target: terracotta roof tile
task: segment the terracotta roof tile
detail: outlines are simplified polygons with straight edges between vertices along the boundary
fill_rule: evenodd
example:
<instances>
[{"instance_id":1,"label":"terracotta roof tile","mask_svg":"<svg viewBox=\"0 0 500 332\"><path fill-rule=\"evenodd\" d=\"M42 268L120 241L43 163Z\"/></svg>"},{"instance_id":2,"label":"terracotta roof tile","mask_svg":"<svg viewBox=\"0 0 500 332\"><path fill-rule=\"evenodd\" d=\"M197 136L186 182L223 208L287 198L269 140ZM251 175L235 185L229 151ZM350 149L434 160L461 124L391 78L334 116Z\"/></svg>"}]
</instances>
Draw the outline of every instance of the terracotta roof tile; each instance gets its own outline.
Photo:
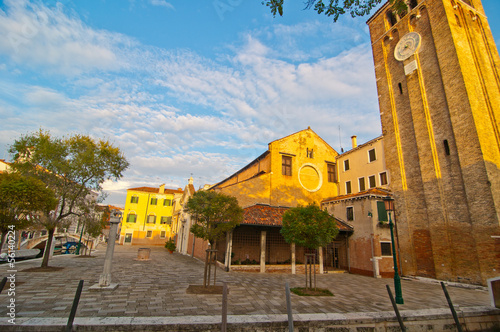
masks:
<instances>
[{"instance_id":1,"label":"terracotta roof tile","mask_svg":"<svg viewBox=\"0 0 500 332\"><path fill-rule=\"evenodd\" d=\"M368 196L385 196L392 195L390 190L381 188L373 188L364 191L352 194L344 195L337 196L328 198L322 200L322 203L334 201L343 200L357 197Z\"/></svg>"},{"instance_id":2,"label":"terracotta roof tile","mask_svg":"<svg viewBox=\"0 0 500 332\"><path fill-rule=\"evenodd\" d=\"M154 193L159 193L159 188L149 187L139 187L137 188L131 188L126 190L129 190L138 191ZM183 190L181 189L171 189L165 188L164 191L165 194L172 194L179 193L183 193Z\"/></svg>"}]
</instances>

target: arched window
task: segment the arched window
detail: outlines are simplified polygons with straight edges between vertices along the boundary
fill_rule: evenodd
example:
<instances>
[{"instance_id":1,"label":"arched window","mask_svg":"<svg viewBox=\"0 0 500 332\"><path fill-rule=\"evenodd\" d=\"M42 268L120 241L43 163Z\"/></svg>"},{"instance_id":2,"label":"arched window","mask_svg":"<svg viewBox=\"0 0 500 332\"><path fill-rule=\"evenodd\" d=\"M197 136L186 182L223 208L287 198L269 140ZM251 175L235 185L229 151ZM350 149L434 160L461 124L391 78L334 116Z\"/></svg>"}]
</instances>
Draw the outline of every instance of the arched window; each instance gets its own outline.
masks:
<instances>
[{"instance_id":1,"label":"arched window","mask_svg":"<svg viewBox=\"0 0 500 332\"><path fill-rule=\"evenodd\" d=\"M393 12L390 10L389 9L386 13L387 20L389 24L391 27L395 25L397 23L397 19Z\"/></svg>"}]
</instances>

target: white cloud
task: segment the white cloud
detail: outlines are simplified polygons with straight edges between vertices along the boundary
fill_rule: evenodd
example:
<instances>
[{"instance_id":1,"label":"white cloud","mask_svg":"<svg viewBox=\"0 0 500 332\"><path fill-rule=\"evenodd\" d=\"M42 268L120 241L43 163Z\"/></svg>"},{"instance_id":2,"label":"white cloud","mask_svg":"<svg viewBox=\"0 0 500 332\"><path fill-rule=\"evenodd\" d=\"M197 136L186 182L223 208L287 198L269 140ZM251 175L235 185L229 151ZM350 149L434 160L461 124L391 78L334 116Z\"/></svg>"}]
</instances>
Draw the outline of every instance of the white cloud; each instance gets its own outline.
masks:
<instances>
[{"instance_id":1,"label":"white cloud","mask_svg":"<svg viewBox=\"0 0 500 332\"><path fill-rule=\"evenodd\" d=\"M68 16L64 11L63 6L59 3L57 7L51 8L38 3L30 3L26 1L7 0L5 12L0 10L0 53L8 56L14 63L24 65L28 64L32 67L41 66L51 71L66 75L76 75L89 70L115 70L125 65L125 61L117 56L117 48L121 45L130 45L133 40L120 34L94 30L88 27L79 18Z\"/></svg>"},{"instance_id":2,"label":"white cloud","mask_svg":"<svg viewBox=\"0 0 500 332\"><path fill-rule=\"evenodd\" d=\"M158 6L163 7L174 10L175 9L173 5L170 3L164 0L150 0L150 3L154 6Z\"/></svg>"}]
</instances>

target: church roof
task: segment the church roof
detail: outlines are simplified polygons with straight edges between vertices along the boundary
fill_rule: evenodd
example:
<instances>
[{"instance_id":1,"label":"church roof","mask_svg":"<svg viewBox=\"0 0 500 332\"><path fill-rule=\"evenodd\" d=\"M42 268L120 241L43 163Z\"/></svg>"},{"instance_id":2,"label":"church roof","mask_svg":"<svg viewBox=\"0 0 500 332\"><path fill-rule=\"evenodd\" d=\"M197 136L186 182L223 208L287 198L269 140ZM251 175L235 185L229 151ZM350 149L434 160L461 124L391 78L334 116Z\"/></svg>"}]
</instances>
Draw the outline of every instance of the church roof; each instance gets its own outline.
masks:
<instances>
[{"instance_id":1,"label":"church roof","mask_svg":"<svg viewBox=\"0 0 500 332\"><path fill-rule=\"evenodd\" d=\"M135 188L131 188L126 190L136 191L139 191L151 193L159 193L159 188L157 187L139 187ZM168 194L183 193L183 190L179 188L180 189L171 189L165 188L164 190L164 194Z\"/></svg>"},{"instance_id":2,"label":"church roof","mask_svg":"<svg viewBox=\"0 0 500 332\"><path fill-rule=\"evenodd\" d=\"M391 196L392 194L390 190L382 188L373 188L360 192L351 194L343 195L327 198L322 200L321 203L335 202L337 201L353 199L357 198L372 197L382 197Z\"/></svg>"}]
</instances>

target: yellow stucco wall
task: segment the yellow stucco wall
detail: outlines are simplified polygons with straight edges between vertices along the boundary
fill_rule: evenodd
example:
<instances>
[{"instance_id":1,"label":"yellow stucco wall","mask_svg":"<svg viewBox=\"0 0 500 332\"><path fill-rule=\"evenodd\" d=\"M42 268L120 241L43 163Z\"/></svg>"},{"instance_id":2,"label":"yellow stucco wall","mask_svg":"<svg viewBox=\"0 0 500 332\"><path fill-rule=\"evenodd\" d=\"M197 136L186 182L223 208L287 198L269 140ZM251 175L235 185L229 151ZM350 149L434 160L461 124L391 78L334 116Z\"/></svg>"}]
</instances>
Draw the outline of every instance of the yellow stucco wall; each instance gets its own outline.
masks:
<instances>
[{"instance_id":1,"label":"yellow stucco wall","mask_svg":"<svg viewBox=\"0 0 500 332\"><path fill-rule=\"evenodd\" d=\"M351 193L357 193L375 187L388 188L390 184L390 178L385 163L385 157L383 147L383 138L379 137L361 145L343 154L338 157L338 164L337 168L339 176L340 195L350 194L346 192L346 182L351 181ZM370 160L369 150L374 150L375 160L371 161ZM387 182L384 185L381 179L381 174L385 172L385 178ZM370 177L374 177L375 181L375 186L370 186ZM360 179L364 179L365 189L360 188ZM345 161L348 160L349 166L348 170L345 169Z\"/></svg>"},{"instance_id":2,"label":"yellow stucco wall","mask_svg":"<svg viewBox=\"0 0 500 332\"><path fill-rule=\"evenodd\" d=\"M121 228L120 237L120 244L147 245L164 245L167 240L173 236L172 230L173 220L171 225L165 224L161 224L162 217L172 217L173 207L174 193L166 193L162 194L158 193L128 189L127 195ZM130 214L136 214L136 219L135 223L128 222ZM154 223L147 223L147 216L156 216ZM164 206L164 199L170 200L172 202L170 206ZM151 202L152 197L157 199L157 204L152 206ZM138 197L138 203L132 203L132 197ZM131 242L128 241L127 237L131 237ZM147 235L150 230L150 236Z\"/></svg>"}]
</instances>

